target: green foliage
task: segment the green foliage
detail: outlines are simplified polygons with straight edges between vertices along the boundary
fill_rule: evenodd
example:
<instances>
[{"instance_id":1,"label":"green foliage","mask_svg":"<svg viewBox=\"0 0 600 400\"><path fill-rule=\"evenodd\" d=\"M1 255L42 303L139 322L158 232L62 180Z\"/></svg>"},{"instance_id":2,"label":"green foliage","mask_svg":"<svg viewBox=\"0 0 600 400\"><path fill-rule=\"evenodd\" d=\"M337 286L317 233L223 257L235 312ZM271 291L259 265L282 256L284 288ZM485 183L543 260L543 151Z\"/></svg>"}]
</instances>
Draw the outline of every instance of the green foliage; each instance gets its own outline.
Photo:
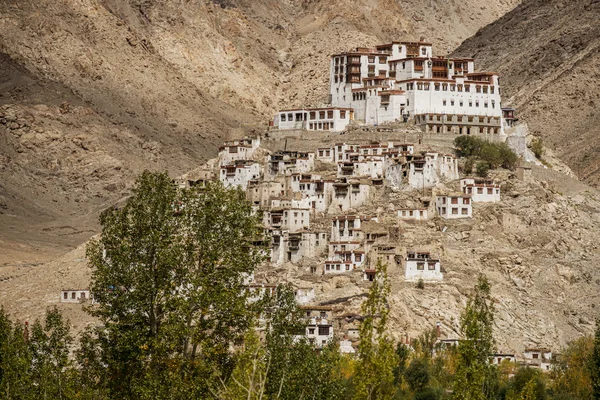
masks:
<instances>
[{"instance_id":1,"label":"green foliage","mask_svg":"<svg viewBox=\"0 0 600 400\"><path fill-rule=\"evenodd\" d=\"M458 157L463 157L467 158L465 165L465 174L471 171L476 160L487 163L490 168L494 169L500 167L508 169L514 169L518 161L518 156L510 149L506 143L496 143L487 141L475 136L459 136L454 140L455 150ZM478 166L478 174L479 172L479 163Z\"/></svg>"},{"instance_id":2,"label":"green foliage","mask_svg":"<svg viewBox=\"0 0 600 400\"><path fill-rule=\"evenodd\" d=\"M486 161L479 161L476 166L477 175L481 177L487 177L490 168L490 164Z\"/></svg>"},{"instance_id":3,"label":"green foliage","mask_svg":"<svg viewBox=\"0 0 600 400\"><path fill-rule=\"evenodd\" d=\"M591 383L593 399L597 400L600 399L600 318L596 322L593 348L591 356L588 365L589 367Z\"/></svg>"},{"instance_id":4,"label":"green foliage","mask_svg":"<svg viewBox=\"0 0 600 400\"><path fill-rule=\"evenodd\" d=\"M540 138L534 138L531 142L529 146L529 147L536 157L537 158L541 160L544 153L544 149L543 140Z\"/></svg>"},{"instance_id":5,"label":"green foliage","mask_svg":"<svg viewBox=\"0 0 600 400\"><path fill-rule=\"evenodd\" d=\"M546 384L544 375L540 370L526 367L518 369L508 383L506 398L508 400L542 400L546 399Z\"/></svg>"},{"instance_id":6,"label":"green foliage","mask_svg":"<svg viewBox=\"0 0 600 400\"><path fill-rule=\"evenodd\" d=\"M436 349L437 335L437 328L435 327L424 332L416 338L413 342L413 346L417 355L425 359L431 359Z\"/></svg>"},{"instance_id":7,"label":"green foliage","mask_svg":"<svg viewBox=\"0 0 600 400\"><path fill-rule=\"evenodd\" d=\"M403 344L399 342L396 347L396 351L397 363L396 367L394 370L394 381L397 386L400 386L406 369L409 357L411 352L408 346Z\"/></svg>"},{"instance_id":8,"label":"green foliage","mask_svg":"<svg viewBox=\"0 0 600 400\"><path fill-rule=\"evenodd\" d=\"M92 292L99 304L91 308L91 313L102 321L103 327L95 332L94 342L99 346L111 397L171 397L174 390L191 385L191 378L208 366L222 374L228 374L232 368L229 345L240 341L252 322L253 314L246 304L244 280L264 258L262 248L252 245L251 239L256 237L258 221L242 191L225 189L219 183L183 191L177 190L167 174L144 172L138 179L134 192L122 209L110 209L101 216L102 236L88 245L87 255L92 271Z\"/></svg>"},{"instance_id":9,"label":"green foliage","mask_svg":"<svg viewBox=\"0 0 600 400\"><path fill-rule=\"evenodd\" d=\"M28 326L10 322L4 310L0 309L0 398L7 399L66 399L74 396L76 383L69 359L69 347L72 341L69 332L68 322L64 321L59 311L55 308L48 310L43 323L37 319L29 331Z\"/></svg>"},{"instance_id":10,"label":"green foliage","mask_svg":"<svg viewBox=\"0 0 600 400\"><path fill-rule=\"evenodd\" d=\"M425 289L425 284L422 278L419 278L418 282L417 280L416 288L421 289L421 290Z\"/></svg>"},{"instance_id":11,"label":"green foliage","mask_svg":"<svg viewBox=\"0 0 600 400\"><path fill-rule=\"evenodd\" d=\"M387 302L390 291L390 285L387 274L387 265L378 261L376 268L376 277L369 291L367 299L363 302L361 310L364 317L359 330L361 340L358 353L359 357L356 374L358 381L355 386L354 400L381 400L392 399L396 391L394 384L394 371L398 362L393 343L387 334L387 320L389 312L389 306Z\"/></svg>"},{"instance_id":12,"label":"green foliage","mask_svg":"<svg viewBox=\"0 0 600 400\"><path fill-rule=\"evenodd\" d=\"M429 382L430 378L428 364L427 360L422 358L414 358L409 365L404 374L404 377L411 390L414 392L422 391L426 388Z\"/></svg>"},{"instance_id":13,"label":"green foliage","mask_svg":"<svg viewBox=\"0 0 600 400\"><path fill-rule=\"evenodd\" d=\"M475 164L475 158L473 157L469 157L465 160L464 167L464 172L466 175L470 175L472 172L473 168Z\"/></svg>"},{"instance_id":14,"label":"green foliage","mask_svg":"<svg viewBox=\"0 0 600 400\"><path fill-rule=\"evenodd\" d=\"M476 400L490 398L496 386L494 368L488 361L490 354L494 353L495 345L492 334L494 314L494 305L490 294L491 287L486 277L481 274L475 287L475 295L467 301L467 305L461 316L461 329L462 339L458 347L459 356L456 375L454 383L454 398L462 400Z\"/></svg>"},{"instance_id":15,"label":"green foliage","mask_svg":"<svg viewBox=\"0 0 600 400\"><path fill-rule=\"evenodd\" d=\"M414 398L414 400L438 400L442 398L443 394L440 389L436 389L431 387L428 387L415 393Z\"/></svg>"},{"instance_id":16,"label":"green foliage","mask_svg":"<svg viewBox=\"0 0 600 400\"><path fill-rule=\"evenodd\" d=\"M585 336L569 343L566 349L562 351L560 357L555 361L552 369L550 375L552 379L551 390L555 397L570 397L580 399L592 399L592 378L590 372L590 364L594 347L594 340L589 336Z\"/></svg>"}]
</instances>

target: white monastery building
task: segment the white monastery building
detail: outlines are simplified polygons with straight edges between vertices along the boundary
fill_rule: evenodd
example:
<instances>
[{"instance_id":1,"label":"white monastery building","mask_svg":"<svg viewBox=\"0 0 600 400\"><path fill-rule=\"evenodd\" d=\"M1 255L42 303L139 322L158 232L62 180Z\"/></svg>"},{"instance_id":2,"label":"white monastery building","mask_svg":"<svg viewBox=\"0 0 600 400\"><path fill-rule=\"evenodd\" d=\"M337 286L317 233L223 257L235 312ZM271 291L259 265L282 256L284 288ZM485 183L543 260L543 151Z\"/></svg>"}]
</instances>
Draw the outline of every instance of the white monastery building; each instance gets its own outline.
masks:
<instances>
[{"instance_id":1,"label":"white monastery building","mask_svg":"<svg viewBox=\"0 0 600 400\"><path fill-rule=\"evenodd\" d=\"M501 133L503 127L500 91L498 74L493 72L475 72L473 59L434 57L432 43L420 42L394 42L370 48L358 48L353 51L332 55L330 63L330 96L332 107L354 108L354 117L359 121L369 124L377 124L414 118L414 121L425 126L426 130L440 133L451 132L459 134L479 133L492 135Z\"/></svg>"},{"instance_id":2,"label":"white monastery building","mask_svg":"<svg viewBox=\"0 0 600 400\"><path fill-rule=\"evenodd\" d=\"M472 217L472 208L471 195L460 193L455 194L441 194L436 196L436 208L440 217L447 219L470 218Z\"/></svg>"},{"instance_id":3,"label":"white monastery building","mask_svg":"<svg viewBox=\"0 0 600 400\"><path fill-rule=\"evenodd\" d=\"M460 181L462 193L471 195L473 202L500 202L500 185L495 183L494 180L478 178L465 178Z\"/></svg>"},{"instance_id":4,"label":"white monastery building","mask_svg":"<svg viewBox=\"0 0 600 400\"><path fill-rule=\"evenodd\" d=\"M443 274L441 270L441 266L439 257L432 256L429 252L424 252L408 251L407 253L405 269L405 279L408 281L416 281L420 279L427 281L439 281L443 280Z\"/></svg>"},{"instance_id":5,"label":"white monastery building","mask_svg":"<svg viewBox=\"0 0 600 400\"><path fill-rule=\"evenodd\" d=\"M89 289L62 289L61 292L60 303L78 303L86 301L92 299L92 297Z\"/></svg>"},{"instance_id":6,"label":"white monastery building","mask_svg":"<svg viewBox=\"0 0 600 400\"><path fill-rule=\"evenodd\" d=\"M347 126L353 118L353 110L349 108L331 107L325 108L296 109L288 110L282 110L276 115L274 123L280 130L301 130L320 131L341 132L345 130Z\"/></svg>"}]
</instances>

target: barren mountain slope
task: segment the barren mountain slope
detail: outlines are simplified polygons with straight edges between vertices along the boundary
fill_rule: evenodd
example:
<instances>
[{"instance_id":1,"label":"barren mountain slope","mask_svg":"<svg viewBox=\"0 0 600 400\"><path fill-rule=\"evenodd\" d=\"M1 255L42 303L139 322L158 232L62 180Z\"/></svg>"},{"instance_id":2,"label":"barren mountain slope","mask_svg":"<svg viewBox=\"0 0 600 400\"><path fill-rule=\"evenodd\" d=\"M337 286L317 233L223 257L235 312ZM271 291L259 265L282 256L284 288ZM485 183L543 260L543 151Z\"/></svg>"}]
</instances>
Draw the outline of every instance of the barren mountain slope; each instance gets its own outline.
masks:
<instances>
[{"instance_id":1,"label":"barren mountain slope","mask_svg":"<svg viewBox=\"0 0 600 400\"><path fill-rule=\"evenodd\" d=\"M57 227L69 226L66 243L78 244L92 231L99 210L122 195L136 173L145 168L169 168L175 174L191 169L213 152L224 137L266 121L277 108L320 102L325 98L329 54L356 46L398 39L417 39L423 35L446 50L513 7L519 0L495 0L480 7L475 0L455 4L437 1L293 0L194 0L190 1L154 0L18 0L0 0L0 103L5 122L0 125L0 184L3 222L0 237L28 237L38 231L51 241Z\"/></svg>"},{"instance_id":2,"label":"barren mountain slope","mask_svg":"<svg viewBox=\"0 0 600 400\"><path fill-rule=\"evenodd\" d=\"M463 43L456 51L457 55L473 56L487 68L501 73L506 105L510 103L518 108L519 115L528 123L533 133L543 137L546 141L580 178L596 186L600 185L600 116L597 110L600 101L600 0L578 0L565 2L561 0L525 0L522 4Z\"/></svg>"}]
</instances>

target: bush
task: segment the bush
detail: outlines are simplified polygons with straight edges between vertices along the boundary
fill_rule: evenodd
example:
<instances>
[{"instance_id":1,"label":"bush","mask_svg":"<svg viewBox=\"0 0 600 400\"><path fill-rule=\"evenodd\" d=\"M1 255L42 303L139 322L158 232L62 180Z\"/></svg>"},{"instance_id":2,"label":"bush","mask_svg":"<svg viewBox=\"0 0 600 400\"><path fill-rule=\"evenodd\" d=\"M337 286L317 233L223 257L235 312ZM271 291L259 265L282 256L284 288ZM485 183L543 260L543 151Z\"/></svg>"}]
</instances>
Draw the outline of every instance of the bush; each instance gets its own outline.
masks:
<instances>
[{"instance_id":1,"label":"bush","mask_svg":"<svg viewBox=\"0 0 600 400\"><path fill-rule=\"evenodd\" d=\"M469 158L474 158L478 160L487 162L489 168L495 169L501 167L508 169L514 169L518 161L518 156L504 143L495 143L486 141L478 137L470 136L459 136L454 140L455 148L455 152L458 157L467 157L465 164L465 172L468 174L472 170L472 164L469 163ZM469 169L469 164L471 169Z\"/></svg>"},{"instance_id":2,"label":"bush","mask_svg":"<svg viewBox=\"0 0 600 400\"><path fill-rule=\"evenodd\" d=\"M475 163L475 161L474 157L468 157L465 162L464 165L464 173L468 175L471 174Z\"/></svg>"},{"instance_id":3,"label":"bush","mask_svg":"<svg viewBox=\"0 0 600 400\"><path fill-rule=\"evenodd\" d=\"M536 158L541 159L544 153L544 149L543 142L541 138L534 138L531 142L529 146L529 147L532 151L536 157Z\"/></svg>"},{"instance_id":4,"label":"bush","mask_svg":"<svg viewBox=\"0 0 600 400\"><path fill-rule=\"evenodd\" d=\"M481 161L476 164L477 175L480 177L484 177L484 178L488 176L488 172L490 168L490 164L486 161Z\"/></svg>"},{"instance_id":5,"label":"bush","mask_svg":"<svg viewBox=\"0 0 600 400\"><path fill-rule=\"evenodd\" d=\"M439 392L441 391L430 387L429 387L415 393L414 398L414 400L438 400L442 398L442 393Z\"/></svg>"},{"instance_id":6,"label":"bush","mask_svg":"<svg viewBox=\"0 0 600 400\"><path fill-rule=\"evenodd\" d=\"M420 278L417 283L416 287L419 289L424 289L425 287L425 285L423 279Z\"/></svg>"},{"instance_id":7,"label":"bush","mask_svg":"<svg viewBox=\"0 0 600 400\"><path fill-rule=\"evenodd\" d=\"M405 372L404 375L405 380L412 391L421 391L426 388L428 384L430 379L429 368L427 363L424 359L418 358L414 358L411 362Z\"/></svg>"}]
</instances>

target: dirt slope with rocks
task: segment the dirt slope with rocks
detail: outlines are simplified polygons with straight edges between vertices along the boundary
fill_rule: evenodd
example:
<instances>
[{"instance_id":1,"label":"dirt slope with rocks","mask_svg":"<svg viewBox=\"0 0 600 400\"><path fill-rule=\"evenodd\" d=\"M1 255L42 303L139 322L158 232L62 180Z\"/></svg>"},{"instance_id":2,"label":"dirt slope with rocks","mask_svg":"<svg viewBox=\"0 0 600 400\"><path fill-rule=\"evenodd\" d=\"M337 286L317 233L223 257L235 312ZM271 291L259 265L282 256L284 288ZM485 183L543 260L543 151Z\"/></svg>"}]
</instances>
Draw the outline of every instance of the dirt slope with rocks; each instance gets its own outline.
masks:
<instances>
[{"instance_id":1,"label":"dirt slope with rocks","mask_svg":"<svg viewBox=\"0 0 600 400\"><path fill-rule=\"evenodd\" d=\"M466 41L456 50L455 54L474 57L485 68L499 72L502 77L504 104L511 104L516 107L521 118L527 122L532 133L543 138L580 178L597 187L600 183L600 115L597 110L600 104L600 23L600 0L578 0L565 2L561 0L525 0L513 10Z\"/></svg>"}]
</instances>

